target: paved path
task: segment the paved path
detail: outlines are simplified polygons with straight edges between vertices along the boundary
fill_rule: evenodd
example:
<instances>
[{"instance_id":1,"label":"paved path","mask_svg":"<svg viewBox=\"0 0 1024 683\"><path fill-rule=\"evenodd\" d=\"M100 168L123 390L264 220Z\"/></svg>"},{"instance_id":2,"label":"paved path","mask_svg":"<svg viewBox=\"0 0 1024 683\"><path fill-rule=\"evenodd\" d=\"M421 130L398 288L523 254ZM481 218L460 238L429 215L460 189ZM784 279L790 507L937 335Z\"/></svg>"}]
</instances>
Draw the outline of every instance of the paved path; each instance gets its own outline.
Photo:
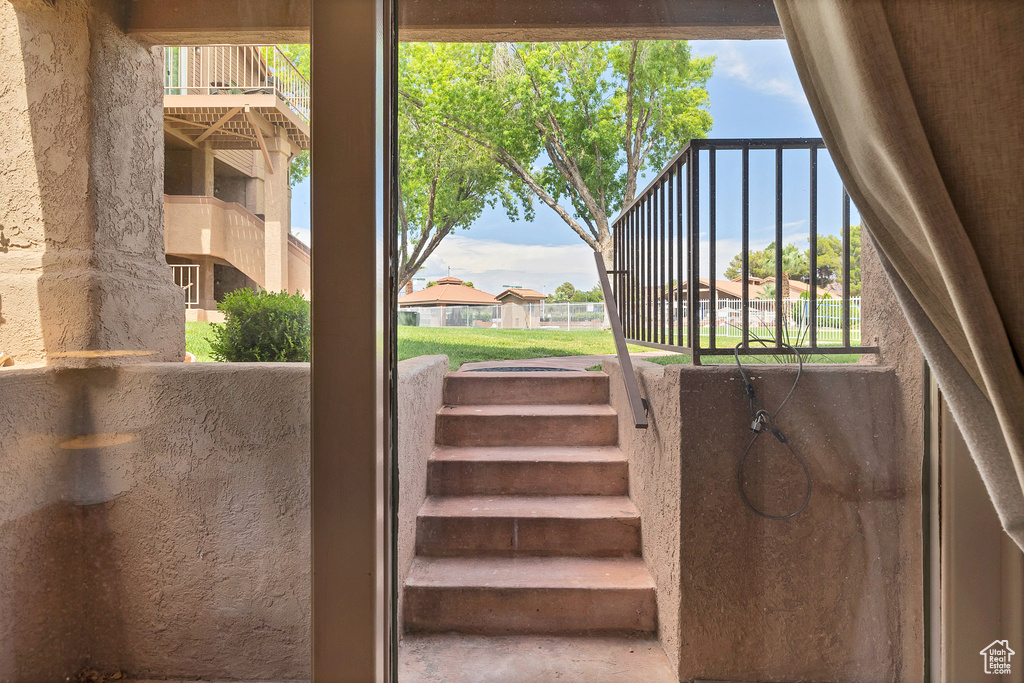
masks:
<instances>
[{"instance_id":1,"label":"paved path","mask_svg":"<svg viewBox=\"0 0 1024 683\"><path fill-rule=\"evenodd\" d=\"M480 370L496 368L512 368L510 367L556 369L580 371L584 371L608 358L614 358L615 354L570 356L511 360L500 361L468 362L463 364L459 370L465 371ZM672 355L670 351L654 351L650 352L630 353L631 357L641 359L649 357Z\"/></svg>"}]
</instances>

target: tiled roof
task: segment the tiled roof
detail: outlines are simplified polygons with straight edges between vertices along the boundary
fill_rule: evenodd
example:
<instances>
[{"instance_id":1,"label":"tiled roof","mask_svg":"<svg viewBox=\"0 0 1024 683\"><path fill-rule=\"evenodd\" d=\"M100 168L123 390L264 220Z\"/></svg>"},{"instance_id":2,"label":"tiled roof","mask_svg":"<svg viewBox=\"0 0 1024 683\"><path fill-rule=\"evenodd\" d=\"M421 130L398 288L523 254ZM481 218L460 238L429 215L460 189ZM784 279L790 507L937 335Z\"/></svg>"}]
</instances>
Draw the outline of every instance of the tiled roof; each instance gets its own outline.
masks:
<instances>
[{"instance_id":1,"label":"tiled roof","mask_svg":"<svg viewBox=\"0 0 1024 683\"><path fill-rule=\"evenodd\" d=\"M499 301L510 296L516 296L526 301L542 301L547 298L541 293L531 289L508 288L494 297Z\"/></svg>"},{"instance_id":2,"label":"tiled roof","mask_svg":"<svg viewBox=\"0 0 1024 683\"><path fill-rule=\"evenodd\" d=\"M499 302L493 295L464 285L460 279L450 276L439 279L435 286L426 288L398 298L399 307L450 305L495 305Z\"/></svg>"}]
</instances>

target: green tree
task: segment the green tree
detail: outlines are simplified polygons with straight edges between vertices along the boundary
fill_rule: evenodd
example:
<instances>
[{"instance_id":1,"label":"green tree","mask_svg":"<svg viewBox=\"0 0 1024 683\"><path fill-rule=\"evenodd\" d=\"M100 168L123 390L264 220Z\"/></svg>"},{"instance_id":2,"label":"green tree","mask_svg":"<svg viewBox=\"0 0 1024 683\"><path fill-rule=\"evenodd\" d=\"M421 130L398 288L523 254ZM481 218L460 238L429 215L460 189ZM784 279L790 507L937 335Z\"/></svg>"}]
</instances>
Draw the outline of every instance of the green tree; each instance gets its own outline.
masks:
<instances>
[{"instance_id":1,"label":"green tree","mask_svg":"<svg viewBox=\"0 0 1024 683\"><path fill-rule=\"evenodd\" d=\"M554 292L548 297L548 300L554 302L566 302L571 300L576 293L576 288L570 282L564 282L556 288Z\"/></svg>"},{"instance_id":2,"label":"green tree","mask_svg":"<svg viewBox=\"0 0 1024 683\"><path fill-rule=\"evenodd\" d=\"M433 121L471 141L505 169L513 185L520 186L553 211L610 266L612 251L610 217L635 197L639 173L660 167L691 138L705 137L711 126L706 86L715 58L692 58L686 41L634 41L630 42L594 42L491 44L413 43L400 45L400 99L415 105L421 119Z\"/></svg>"},{"instance_id":3,"label":"green tree","mask_svg":"<svg viewBox=\"0 0 1024 683\"><path fill-rule=\"evenodd\" d=\"M775 243L773 242L761 250L751 251L749 257L749 275L760 278L775 277ZM806 258L795 245L789 244L783 247L782 264L784 273L789 273L791 279L800 279L808 273L808 268ZM742 272L742 254L737 254L732 259L724 274L726 278L731 279L740 277Z\"/></svg>"}]
</instances>

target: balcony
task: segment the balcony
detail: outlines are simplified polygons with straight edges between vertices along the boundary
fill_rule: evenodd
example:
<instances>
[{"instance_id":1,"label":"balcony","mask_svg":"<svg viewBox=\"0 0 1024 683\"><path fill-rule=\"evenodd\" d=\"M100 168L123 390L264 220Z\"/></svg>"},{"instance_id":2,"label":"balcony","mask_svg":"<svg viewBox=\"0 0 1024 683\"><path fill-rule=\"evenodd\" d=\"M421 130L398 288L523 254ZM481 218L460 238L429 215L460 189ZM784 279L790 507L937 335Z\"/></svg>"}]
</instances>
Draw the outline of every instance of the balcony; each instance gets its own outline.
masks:
<instances>
[{"instance_id":1,"label":"balcony","mask_svg":"<svg viewBox=\"0 0 1024 683\"><path fill-rule=\"evenodd\" d=\"M276 45L170 46L164 48L165 72L164 95L165 124L194 143L210 142L216 149L262 149L265 137L271 135L274 127L282 127L291 141L303 149L309 149L310 83Z\"/></svg>"}]
</instances>

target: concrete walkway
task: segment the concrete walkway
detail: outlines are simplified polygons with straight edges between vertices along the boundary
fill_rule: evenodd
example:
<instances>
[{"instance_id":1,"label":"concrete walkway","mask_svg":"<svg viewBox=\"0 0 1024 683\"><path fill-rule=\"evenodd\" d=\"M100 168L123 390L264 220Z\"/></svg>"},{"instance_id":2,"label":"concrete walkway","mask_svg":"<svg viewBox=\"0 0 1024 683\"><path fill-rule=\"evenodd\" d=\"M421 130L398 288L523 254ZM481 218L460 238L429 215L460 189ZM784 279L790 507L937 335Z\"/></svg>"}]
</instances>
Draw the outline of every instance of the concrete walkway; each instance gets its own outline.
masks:
<instances>
[{"instance_id":1,"label":"concrete walkway","mask_svg":"<svg viewBox=\"0 0 1024 683\"><path fill-rule=\"evenodd\" d=\"M568 356L497 361L473 362L464 363L459 371L473 371L497 368L537 368L585 371L590 367L597 365L610 358L615 358L615 354ZM641 359L674 354L668 351L653 351L651 352L630 353L630 356L635 359Z\"/></svg>"}]
</instances>

